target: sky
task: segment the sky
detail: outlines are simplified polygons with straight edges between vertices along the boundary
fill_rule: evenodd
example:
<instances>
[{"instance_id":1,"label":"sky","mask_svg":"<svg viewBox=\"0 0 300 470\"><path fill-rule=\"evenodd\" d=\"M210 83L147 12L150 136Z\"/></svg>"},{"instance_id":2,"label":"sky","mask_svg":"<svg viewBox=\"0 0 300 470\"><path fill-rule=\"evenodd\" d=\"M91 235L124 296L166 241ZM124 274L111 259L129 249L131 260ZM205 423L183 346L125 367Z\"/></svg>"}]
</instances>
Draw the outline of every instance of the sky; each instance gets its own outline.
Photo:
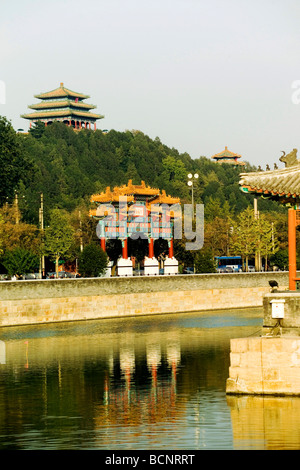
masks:
<instances>
[{"instance_id":1,"label":"sky","mask_svg":"<svg viewBox=\"0 0 300 470\"><path fill-rule=\"evenodd\" d=\"M279 160L282 151L289 152L294 148L300 148L300 0L63 0L53 0L46 2L35 0L0 0L0 115L5 116L11 121L14 128L28 130L29 122L19 115L29 112L28 105L38 102L34 95L57 88L62 81L68 89L90 95L88 102L97 105L96 111L106 117L96 123L99 129L139 130L153 139L157 137L166 145L182 153L186 152L193 158L210 157L227 147L252 165L271 166L276 163L283 167Z\"/></svg>"}]
</instances>

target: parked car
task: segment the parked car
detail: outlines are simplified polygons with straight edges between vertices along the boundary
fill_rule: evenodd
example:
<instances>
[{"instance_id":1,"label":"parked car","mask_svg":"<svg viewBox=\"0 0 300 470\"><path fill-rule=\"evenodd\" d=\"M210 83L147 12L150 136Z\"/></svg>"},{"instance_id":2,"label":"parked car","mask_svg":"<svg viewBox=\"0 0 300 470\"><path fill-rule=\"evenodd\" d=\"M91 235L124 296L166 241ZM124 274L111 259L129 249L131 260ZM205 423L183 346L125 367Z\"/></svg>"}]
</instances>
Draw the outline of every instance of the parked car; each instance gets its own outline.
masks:
<instances>
[{"instance_id":1,"label":"parked car","mask_svg":"<svg viewBox=\"0 0 300 470\"><path fill-rule=\"evenodd\" d=\"M233 273L234 271L235 270L231 267L228 266L226 267L224 272L227 273Z\"/></svg>"},{"instance_id":2,"label":"parked car","mask_svg":"<svg viewBox=\"0 0 300 470\"><path fill-rule=\"evenodd\" d=\"M192 267L186 267L183 269L183 273L186 274L194 274L194 268Z\"/></svg>"},{"instance_id":3,"label":"parked car","mask_svg":"<svg viewBox=\"0 0 300 470\"><path fill-rule=\"evenodd\" d=\"M225 272L225 268L217 268L217 273L224 273Z\"/></svg>"}]
</instances>

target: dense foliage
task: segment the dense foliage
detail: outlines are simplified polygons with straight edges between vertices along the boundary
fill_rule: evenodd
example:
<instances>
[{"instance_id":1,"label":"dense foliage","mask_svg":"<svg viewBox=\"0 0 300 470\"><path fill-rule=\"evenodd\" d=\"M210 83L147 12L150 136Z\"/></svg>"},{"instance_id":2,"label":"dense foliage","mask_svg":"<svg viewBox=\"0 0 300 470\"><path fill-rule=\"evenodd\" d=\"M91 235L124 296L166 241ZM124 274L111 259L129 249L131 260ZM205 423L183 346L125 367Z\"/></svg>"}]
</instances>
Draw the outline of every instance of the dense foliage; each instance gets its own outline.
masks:
<instances>
[{"instance_id":1,"label":"dense foliage","mask_svg":"<svg viewBox=\"0 0 300 470\"><path fill-rule=\"evenodd\" d=\"M32 175L33 166L29 159L27 158L23 143L20 135L16 134L11 124L5 118L0 116L0 173L1 177L0 194L0 206L14 198L14 191L19 183L23 180L29 182Z\"/></svg>"},{"instance_id":2,"label":"dense foliage","mask_svg":"<svg viewBox=\"0 0 300 470\"><path fill-rule=\"evenodd\" d=\"M211 198L219 200L222 207L227 200L230 209L236 214L252 204L252 200L241 193L238 183L241 169L230 165L219 165L209 158L203 157L192 159L187 153L181 154L175 149L167 147L157 138L153 140L139 131L118 132L114 130L107 132L84 130L77 132L61 123L55 123L35 134L35 128L27 135L23 135L23 143L24 153L30 156L35 166L34 177L28 188L19 188L25 197L22 214L28 221L36 222L38 217L39 195L43 191L45 204L45 217L48 217L50 209L57 207L71 211L83 203L88 208L90 195L105 190L107 186L112 187L125 184L131 179L134 184L140 184L142 179L151 186L166 190L167 194L180 197L183 202L191 202L191 193L187 183L187 174L196 172L200 175L194 186L194 201L206 205ZM260 210L269 209L278 210L278 206L262 200ZM251 166L247 163L246 170L250 170Z\"/></svg>"},{"instance_id":3,"label":"dense foliage","mask_svg":"<svg viewBox=\"0 0 300 470\"><path fill-rule=\"evenodd\" d=\"M243 194L239 187L239 175L242 168L226 164L218 164L211 159L203 156L193 159L186 153L182 153L163 144L158 137L153 140L139 131L120 132L113 130L108 132L84 130L77 132L61 123L55 123L48 127L38 124L27 134L17 134L5 118L0 118L0 168L2 180L0 195L0 250L2 262L6 252L19 246L41 256L41 251L56 262L56 268L61 258L75 263L84 247L94 242L99 242L96 236L95 221L88 216L91 195L105 190L107 186L113 187L126 184L130 178L134 184L140 184L142 180L148 185L164 190L170 195L181 198L182 203L191 203L191 191L187 183L187 173L198 173L200 177L194 182L193 192L194 202L205 204L205 250L215 256L229 253L233 246L231 242L233 225L243 211L253 209L253 197ZM267 219L278 239L279 252L276 259L280 259L280 251L287 248L286 209L268 200L259 199L259 210ZM183 240L176 240L174 244L175 255L181 266L193 266L197 260L198 270L203 270L204 260L199 256L195 259L196 253L185 251ZM139 262L147 251L147 245L133 243L130 250ZM107 243L110 259L117 259L121 250L119 244ZM41 193L43 193L43 219L46 237L42 239L39 221L40 215ZM55 246L55 231L59 231L63 244L62 253ZM167 250L163 243L155 242L155 256ZM255 170L248 162L242 171ZM272 253L266 251L269 260Z\"/></svg>"},{"instance_id":4,"label":"dense foliage","mask_svg":"<svg viewBox=\"0 0 300 470\"><path fill-rule=\"evenodd\" d=\"M100 248L99 244L92 243L84 247L83 251L80 253L78 263L78 271L82 276L87 277L95 277L103 275L107 267L108 261L107 254Z\"/></svg>"}]
</instances>

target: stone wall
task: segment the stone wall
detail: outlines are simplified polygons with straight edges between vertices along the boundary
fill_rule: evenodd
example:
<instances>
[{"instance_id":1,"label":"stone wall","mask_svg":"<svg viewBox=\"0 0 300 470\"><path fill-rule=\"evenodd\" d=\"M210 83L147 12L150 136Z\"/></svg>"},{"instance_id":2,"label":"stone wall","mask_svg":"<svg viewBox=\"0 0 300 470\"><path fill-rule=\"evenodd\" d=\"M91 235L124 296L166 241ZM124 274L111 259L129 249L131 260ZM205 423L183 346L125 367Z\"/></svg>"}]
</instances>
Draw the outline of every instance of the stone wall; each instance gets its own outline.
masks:
<instances>
[{"instance_id":1,"label":"stone wall","mask_svg":"<svg viewBox=\"0 0 300 470\"><path fill-rule=\"evenodd\" d=\"M283 309L284 307L284 317L280 321L283 331L293 328L300 329L300 292L294 291L296 292L286 292L270 293L265 295L263 299L264 315L264 322L262 326L272 328L277 324L277 319L272 317L272 301L284 300ZM296 333L296 330L293 332Z\"/></svg>"},{"instance_id":2,"label":"stone wall","mask_svg":"<svg viewBox=\"0 0 300 470\"><path fill-rule=\"evenodd\" d=\"M249 394L272 395L300 395L300 338L296 336L273 337L269 336L232 339L231 344L229 377L226 384L226 394Z\"/></svg>"},{"instance_id":3,"label":"stone wall","mask_svg":"<svg viewBox=\"0 0 300 470\"><path fill-rule=\"evenodd\" d=\"M152 314L190 312L203 310L237 308L262 306L262 297L270 291L268 281L275 278L281 288L287 288L288 282L288 273L275 272L277 273L257 273L211 274L117 278L70 279L15 281L4 281L0 283L0 326L9 326L53 322L82 320Z\"/></svg>"}]
</instances>

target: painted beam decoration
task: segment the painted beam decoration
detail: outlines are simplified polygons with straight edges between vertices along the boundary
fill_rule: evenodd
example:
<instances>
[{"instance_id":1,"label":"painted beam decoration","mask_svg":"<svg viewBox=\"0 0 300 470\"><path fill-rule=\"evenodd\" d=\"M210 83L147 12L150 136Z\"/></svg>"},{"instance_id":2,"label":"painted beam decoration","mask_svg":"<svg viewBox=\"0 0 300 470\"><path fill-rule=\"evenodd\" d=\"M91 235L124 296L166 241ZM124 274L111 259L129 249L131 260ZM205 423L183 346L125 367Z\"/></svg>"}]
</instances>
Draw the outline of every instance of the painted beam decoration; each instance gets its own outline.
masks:
<instances>
[{"instance_id":1,"label":"painted beam decoration","mask_svg":"<svg viewBox=\"0 0 300 470\"><path fill-rule=\"evenodd\" d=\"M279 169L276 163L274 166L274 170L272 170L267 166L266 172L260 169L256 172L242 173L239 182L240 188L243 192L248 193L277 201L282 204L291 206L300 205L300 162L297 157L297 149L293 149L290 153L281 152L284 154L278 159L285 164L284 168Z\"/></svg>"},{"instance_id":2,"label":"painted beam decoration","mask_svg":"<svg viewBox=\"0 0 300 470\"><path fill-rule=\"evenodd\" d=\"M104 193L91 195L91 201L96 207L90 210L90 216L98 219L97 230L97 235L100 240L102 249L106 250L106 239L119 239L122 243L122 255L117 262L117 276L133 276L132 260L128 257L128 238L135 239L141 238L148 240L148 255L144 260L144 275L159 275L159 261L154 257L154 241L159 238L165 238L168 243L168 255L164 261L164 274L178 274L178 262L175 258L173 248L174 230L181 233L181 212L180 199L167 196L166 192L146 185L143 180L140 185L133 185L130 179L127 185L115 187L112 192L109 186Z\"/></svg>"},{"instance_id":3,"label":"painted beam decoration","mask_svg":"<svg viewBox=\"0 0 300 470\"><path fill-rule=\"evenodd\" d=\"M279 169L276 163L273 171L268 166L266 171L260 171L240 174L240 188L243 192L264 198L268 198L288 207L288 242L289 264L289 290L294 292L297 288L297 284L300 280L297 276L296 230L300 223L300 162L297 157L297 149L294 148L291 152L287 154L282 150L282 156L278 159L286 165L283 169Z\"/></svg>"},{"instance_id":4,"label":"painted beam decoration","mask_svg":"<svg viewBox=\"0 0 300 470\"><path fill-rule=\"evenodd\" d=\"M120 187L115 187L112 192L109 186L102 194L96 194L91 196L91 201L96 207L90 210L90 216L98 219L99 223L98 234L99 238L110 238L121 239L130 237L134 239L139 237L144 238L162 238L170 240L173 238L174 218L176 209L176 205L180 205L180 199L168 196L164 190L161 193L159 189L147 186L143 180L140 185L133 185L130 179L128 184ZM170 212L164 216L164 204L166 209L171 208Z\"/></svg>"}]
</instances>

